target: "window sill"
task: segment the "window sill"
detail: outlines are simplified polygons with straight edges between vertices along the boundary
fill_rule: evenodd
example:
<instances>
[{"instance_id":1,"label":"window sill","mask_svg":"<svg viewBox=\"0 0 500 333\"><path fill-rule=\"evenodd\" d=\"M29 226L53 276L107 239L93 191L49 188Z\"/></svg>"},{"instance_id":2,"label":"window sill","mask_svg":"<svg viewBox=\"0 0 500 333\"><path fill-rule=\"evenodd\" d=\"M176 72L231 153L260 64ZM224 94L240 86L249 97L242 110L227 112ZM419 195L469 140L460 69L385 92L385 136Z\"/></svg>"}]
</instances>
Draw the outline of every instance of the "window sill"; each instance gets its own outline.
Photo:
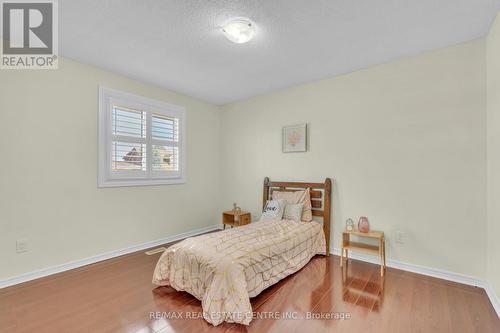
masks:
<instances>
[{"instance_id":1,"label":"window sill","mask_svg":"<svg viewBox=\"0 0 500 333\"><path fill-rule=\"evenodd\" d=\"M183 184L187 182L185 177L183 178L159 179L132 179L128 180L124 179L114 180L98 180L98 188L117 187L143 186L168 185Z\"/></svg>"}]
</instances>

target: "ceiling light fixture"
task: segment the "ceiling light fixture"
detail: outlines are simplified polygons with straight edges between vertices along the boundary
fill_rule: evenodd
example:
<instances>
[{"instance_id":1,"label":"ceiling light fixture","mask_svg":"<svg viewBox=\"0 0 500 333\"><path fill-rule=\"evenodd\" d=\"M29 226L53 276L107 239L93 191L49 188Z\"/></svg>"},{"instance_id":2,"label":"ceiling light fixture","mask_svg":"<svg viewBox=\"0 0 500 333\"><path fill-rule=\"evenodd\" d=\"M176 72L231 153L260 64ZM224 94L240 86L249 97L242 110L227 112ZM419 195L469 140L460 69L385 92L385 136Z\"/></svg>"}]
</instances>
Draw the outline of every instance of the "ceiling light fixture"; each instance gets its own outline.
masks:
<instances>
[{"instance_id":1,"label":"ceiling light fixture","mask_svg":"<svg viewBox=\"0 0 500 333\"><path fill-rule=\"evenodd\" d=\"M240 44L245 43L249 41L254 37L255 33L255 26L249 19L245 18L236 18L228 21L222 27L222 31L227 38L232 42Z\"/></svg>"}]
</instances>

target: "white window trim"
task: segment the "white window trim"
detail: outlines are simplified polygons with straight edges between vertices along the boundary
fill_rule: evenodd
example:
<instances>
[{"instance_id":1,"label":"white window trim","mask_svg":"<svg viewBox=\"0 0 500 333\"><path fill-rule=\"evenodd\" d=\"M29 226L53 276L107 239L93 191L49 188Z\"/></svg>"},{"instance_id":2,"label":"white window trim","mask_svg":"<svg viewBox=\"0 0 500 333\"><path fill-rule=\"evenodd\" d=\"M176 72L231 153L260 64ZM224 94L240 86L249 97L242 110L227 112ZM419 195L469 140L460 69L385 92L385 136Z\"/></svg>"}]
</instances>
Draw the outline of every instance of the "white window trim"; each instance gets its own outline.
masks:
<instances>
[{"instance_id":1,"label":"white window trim","mask_svg":"<svg viewBox=\"0 0 500 333\"><path fill-rule=\"evenodd\" d=\"M186 183L187 179L186 174L186 113L184 108L179 106L127 93L101 86L99 86L98 139L98 187L102 188L107 187L137 186L154 185L181 184ZM110 106L109 101L112 99L124 100L128 106L135 106L136 108L147 112L149 118L152 112L156 114L168 116L176 116L179 120L179 145L178 143L180 157L179 164L179 173L175 176L168 176L149 178L140 177L120 178L113 178L111 175L111 155L110 151L112 135L111 134L111 119ZM155 141L149 137L150 143Z\"/></svg>"}]
</instances>

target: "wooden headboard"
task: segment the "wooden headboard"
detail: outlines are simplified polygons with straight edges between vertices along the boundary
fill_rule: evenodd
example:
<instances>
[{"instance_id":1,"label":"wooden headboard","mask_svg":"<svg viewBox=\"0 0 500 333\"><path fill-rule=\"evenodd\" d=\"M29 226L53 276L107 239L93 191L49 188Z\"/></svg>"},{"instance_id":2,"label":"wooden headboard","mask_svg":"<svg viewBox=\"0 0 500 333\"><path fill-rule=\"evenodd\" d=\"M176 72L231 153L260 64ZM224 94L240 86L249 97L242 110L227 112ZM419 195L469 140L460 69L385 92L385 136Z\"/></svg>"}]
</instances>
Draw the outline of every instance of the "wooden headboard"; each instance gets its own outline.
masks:
<instances>
[{"instance_id":1,"label":"wooden headboard","mask_svg":"<svg viewBox=\"0 0 500 333\"><path fill-rule=\"evenodd\" d=\"M265 207L267 200L271 198L273 190L286 191L294 191L303 190L309 188L311 197L312 211L313 216L323 217L323 227L326 240L326 255L329 256L330 250L330 234L331 212L331 198L332 182L330 178L326 178L324 183L292 182L279 182L271 181L267 176L264 180L263 195L263 207Z\"/></svg>"}]
</instances>

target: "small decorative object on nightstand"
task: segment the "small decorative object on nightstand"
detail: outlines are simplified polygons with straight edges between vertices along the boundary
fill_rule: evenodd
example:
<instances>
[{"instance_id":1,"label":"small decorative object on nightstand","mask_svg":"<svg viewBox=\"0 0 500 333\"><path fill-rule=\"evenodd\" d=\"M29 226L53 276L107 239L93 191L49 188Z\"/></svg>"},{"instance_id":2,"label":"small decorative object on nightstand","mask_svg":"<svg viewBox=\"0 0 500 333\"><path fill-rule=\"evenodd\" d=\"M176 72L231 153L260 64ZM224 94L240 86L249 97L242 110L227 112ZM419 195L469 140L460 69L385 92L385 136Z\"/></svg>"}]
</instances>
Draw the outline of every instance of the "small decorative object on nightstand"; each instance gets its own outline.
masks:
<instances>
[{"instance_id":1,"label":"small decorative object on nightstand","mask_svg":"<svg viewBox=\"0 0 500 333\"><path fill-rule=\"evenodd\" d=\"M358 229L360 232L367 233L370 231L370 225L367 217L361 216L358 223Z\"/></svg>"},{"instance_id":2,"label":"small decorative object on nightstand","mask_svg":"<svg viewBox=\"0 0 500 333\"><path fill-rule=\"evenodd\" d=\"M241 209L242 208L238 207L236 203L233 203L233 212L237 215L238 215L241 213Z\"/></svg>"},{"instance_id":3,"label":"small decorative object on nightstand","mask_svg":"<svg viewBox=\"0 0 500 333\"><path fill-rule=\"evenodd\" d=\"M346 263L348 259L348 251L358 251L376 255L380 255L381 265L381 276L383 276L385 271L386 266L385 245L385 237L383 231L372 231L368 232L352 231L347 231L347 230L343 232L343 240L341 252L340 265L341 267L343 265L344 253L345 252ZM362 237L374 239L378 241L378 245L365 244L367 243L354 242L349 238L352 236Z\"/></svg>"},{"instance_id":4,"label":"small decorative object on nightstand","mask_svg":"<svg viewBox=\"0 0 500 333\"><path fill-rule=\"evenodd\" d=\"M346 221L346 231L354 231L354 221L350 218L349 217Z\"/></svg>"},{"instance_id":5,"label":"small decorative object on nightstand","mask_svg":"<svg viewBox=\"0 0 500 333\"><path fill-rule=\"evenodd\" d=\"M225 230L227 224L228 226L235 227L245 225L251 223L251 214L248 212L243 211L238 207L237 207L235 203L234 206L233 210L223 212L223 222L224 228Z\"/></svg>"}]
</instances>

